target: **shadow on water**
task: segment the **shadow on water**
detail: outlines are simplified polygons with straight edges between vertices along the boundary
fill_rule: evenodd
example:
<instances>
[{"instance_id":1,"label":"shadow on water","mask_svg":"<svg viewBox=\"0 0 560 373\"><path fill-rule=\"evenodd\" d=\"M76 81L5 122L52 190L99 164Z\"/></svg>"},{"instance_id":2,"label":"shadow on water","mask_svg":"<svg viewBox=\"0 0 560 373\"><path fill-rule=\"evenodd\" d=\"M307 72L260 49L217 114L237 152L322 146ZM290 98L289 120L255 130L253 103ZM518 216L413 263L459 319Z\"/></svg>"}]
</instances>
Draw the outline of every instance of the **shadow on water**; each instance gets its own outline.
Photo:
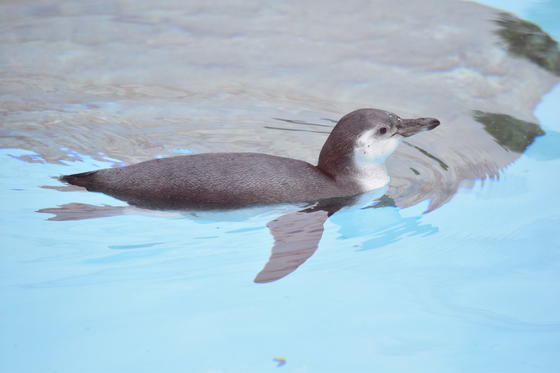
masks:
<instances>
[{"instance_id":1,"label":"shadow on water","mask_svg":"<svg viewBox=\"0 0 560 373\"><path fill-rule=\"evenodd\" d=\"M512 152L523 153L534 141L536 137L546 134L538 124L520 120L505 114L487 113L480 111L474 111L473 116L475 120L483 125L485 130L493 137L495 141L505 149Z\"/></svg>"},{"instance_id":2,"label":"shadow on water","mask_svg":"<svg viewBox=\"0 0 560 373\"><path fill-rule=\"evenodd\" d=\"M538 26L530 22L518 18L508 13L501 13L498 19L494 21L501 27L496 32L507 45L508 51L514 55L524 57L554 74L560 77L560 52L558 48L558 43Z\"/></svg>"}]
</instances>

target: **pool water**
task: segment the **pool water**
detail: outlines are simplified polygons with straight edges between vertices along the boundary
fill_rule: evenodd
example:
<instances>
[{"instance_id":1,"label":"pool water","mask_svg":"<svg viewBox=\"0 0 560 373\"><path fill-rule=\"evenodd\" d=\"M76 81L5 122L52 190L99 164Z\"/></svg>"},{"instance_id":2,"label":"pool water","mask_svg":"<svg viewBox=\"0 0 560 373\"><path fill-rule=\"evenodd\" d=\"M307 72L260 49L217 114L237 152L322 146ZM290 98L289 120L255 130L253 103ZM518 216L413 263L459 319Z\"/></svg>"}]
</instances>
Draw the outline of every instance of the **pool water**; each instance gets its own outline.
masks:
<instances>
[{"instance_id":1,"label":"pool water","mask_svg":"<svg viewBox=\"0 0 560 373\"><path fill-rule=\"evenodd\" d=\"M114 166L124 161L102 154L90 155L62 147L58 150L71 159L48 163L38 151L18 148L0 148L2 194L0 284L0 372L9 372L317 372L528 372L551 373L560 370L560 240L557 236L560 219L560 127L559 114L560 90L557 85L539 104L534 114L547 135L539 136L517 160L501 171L499 178L474 181L474 185L460 189L449 202L427 214L429 199L404 209L391 206L365 210L361 204L345 207L328 220L317 252L293 273L275 282L257 285L252 281L268 259L273 240L265 224L284 212L280 206L250 214L231 214L226 217L167 214L129 214L85 220L52 221L36 210L77 202L94 205L126 205L103 194L45 189L43 185L60 185L52 176ZM546 18L559 7L553 1L513 9L559 39L560 33L556 19ZM192 152L188 147L176 152Z\"/></svg>"}]
</instances>

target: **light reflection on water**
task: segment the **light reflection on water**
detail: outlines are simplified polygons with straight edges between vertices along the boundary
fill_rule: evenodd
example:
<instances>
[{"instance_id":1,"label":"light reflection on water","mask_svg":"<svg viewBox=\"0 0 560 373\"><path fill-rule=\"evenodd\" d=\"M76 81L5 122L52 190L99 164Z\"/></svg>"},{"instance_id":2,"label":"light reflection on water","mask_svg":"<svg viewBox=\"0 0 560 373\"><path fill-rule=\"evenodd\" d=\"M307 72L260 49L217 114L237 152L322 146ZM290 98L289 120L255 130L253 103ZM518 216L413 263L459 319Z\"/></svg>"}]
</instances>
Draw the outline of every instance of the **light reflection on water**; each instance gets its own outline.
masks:
<instances>
[{"instance_id":1,"label":"light reflection on water","mask_svg":"<svg viewBox=\"0 0 560 373\"><path fill-rule=\"evenodd\" d=\"M44 2L41 6L2 4L30 15L14 19L18 26L3 36L3 43L23 35L27 43L41 43L66 52L40 69L23 55L34 45L4 46L24 63L19 74L3 78L2 92L8 91L2 127L10 149L2 149L2 284L0 370L5 371L265 372L274 369L296 372L386 371L427 372L494 371L498 372L557 371L560 334L558 283L560 245L554 237L560 220L559 179L554 176L559 167L556 90L537 111L546 135L529 139L526 153L500 174L500 180L472 181L470 190L454 191L466 175L479 176L520 157L499 144L472 119L472 110L508 115L532 123L532 105L555 79L528 63L495 51L506 76L499 84L488 75L489 87L461 71L437 70L432 75L385 70L403 56L380 56L390 42L399 50L396 40L375 41L373 51L363 50L364 57L385 63L382 68L351 61L357 52L344 43L349 33L328 33L335 47L320 47L328 60L316 68L317 82L308 76L306 54L298 54L291 75L280 66L301 49L285 51L270 63L243 58L246 68L238 68L239 80L224 79L224 73L240 56L224 48L222 65L207 65L212 56L201 53L188 68L178 69L178 59L188 56L188 45L176 45L186 35L203 36L211 52L227 33L230 44L252 40L249 45L259 46L258 40L210 25L226 25L234 18L254 17L252 6L219 15L202 8L187 16L175 11L173 2L159 9L117 7ZM427 136L408 147L394 160L395 188L407 188L398 175L423 175L402 198L404 208L348 206L327 219L319 250L302 267L284 279L263 286L251 282L268 258L273 241L265 225L282 209L220 219L211 216L125 215L80 221L51 222L34 210L80 201L92 205L123 205L118 201L100 194L42 189L56 175L118 165L159 155L207 151L242 150L263 151L313 160L325 135L294 130L328 131L329 121L357 105L399 109L403 101L410 104L402 114L444 116L447 130L434 139L451 147L442 150ZM294 36L266 32L264 25L279 14L263 9L252 25L276 48ZM113 44L104 45L112 18L135 32L118 36ZM425 215L430 201L424 199L434 189L452 201ZM335 22L332 16L309 23L311 34L301 47L309 49L321 26ZM391 74L379 80L381 88L359 85L361 75ZM134 68L119 66L137 50L150 54ZM429 49L409 63L425 67L426 57L453 52ZM452 21L433 17L442 35L453 34ZM153 63L166 54L173 51L163 75ZM391 82L417 78L417 88L405 89ZM448 172L414 145L450 166ZM29 74L33 70L57 70L59 75ZM534 82L516 91L514 79ZM285 357L286 365L276 369L274 357ZM481 155L491 163L477 170ZM434 97L417 94L432 86ZM473 18L488 11L472 7ZM185 27L183 19L195 20L194 27ZM390 3L384 9L401 18ZM52 27L46 36L41 34L48 21ZM116 46L132 43L122 54ZM88 30L76 26L75 21L89 24ZM332 74L327 65L336 64L337 74ZM461 146L461 157L449 151ZM72 38L69 49L60 39ZM275 78L262 72L279 71ZM112 57L103 62L95 54ZM20 88L28 85L45 91ZM453 11L441 11L451 19ZM204 44L194 46L204 53Z\"/></svg>"},{"instance_id":2,"label":"light reflection on water","mask_svg":"<svg viewBox=\"0 0 560 373\"><path fill-rule=\"evenodd\" d=\"M62 147L101 159L100 152L126 163L174 154L176 149L187 148L192 152L221 151L257 151L315 162L326 135L321 127L304 126L300 123L328 123L359 107L381 107L405 117L437 117L444 124L434 133L420 135L410 140L413 146L400 148L388 163L393 182L389 194L400 207L408 207L429 198L432 209L442 205L468 180L498 175L499 170L516 159L518 155L495 146L495 141L473 117L473 111L504 114L523 121L534 122L532 111L540 98L559 78L533 65L534 61L549 61L559 51L549 42L545 51L538 49L545 36L525 41L527 48L519 47L519 34L528 30L532 35L540 33L520 22L498 23L504 16L500 12L469 2L434 0L431 6L410 1L403 12L400 5L385 1L316 4L312 3L258 6L234 1L222 8L171 1L154 8L106 0L94 3L3 3L5 15L5 31L0 38L4 50L1 79L5 117L1 124L3 146L34 150L49 162L73 158ZM439 169L441 162L451 166L450 170ZM289 120L279 125L277 118Z\"/></svg>"}]
</instances>

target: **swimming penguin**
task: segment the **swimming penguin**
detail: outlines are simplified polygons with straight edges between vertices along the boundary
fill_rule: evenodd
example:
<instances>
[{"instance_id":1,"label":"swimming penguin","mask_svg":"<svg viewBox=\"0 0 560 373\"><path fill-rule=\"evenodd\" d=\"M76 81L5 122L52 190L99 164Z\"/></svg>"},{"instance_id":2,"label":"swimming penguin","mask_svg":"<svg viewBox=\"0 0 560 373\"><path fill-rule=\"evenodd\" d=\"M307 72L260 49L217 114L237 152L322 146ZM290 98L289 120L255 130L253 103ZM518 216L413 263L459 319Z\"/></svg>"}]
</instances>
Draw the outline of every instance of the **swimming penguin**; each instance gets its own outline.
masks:
<instances>
[{"instance_id":1,"label":"swimming penguin","mask_svg":"<svg viewBox=\"0 0 560 373\"><path fill-rule=\"evenodd\" d=\"M401 139L422 131L436 128L441 123L435 118L403 119L393 113L376 109L359 109L342 117L332 131L321 150L317 166L300 160L257 153L212 153L181 156L151 160L128 166L62 176L61 180L70 184L84 187L89 191L105 193L139 207L157 209L226 209L265 204L308 202L352 196L385 186L389 179L384 163L397 147Z\"/></svg>"}]
</instances>

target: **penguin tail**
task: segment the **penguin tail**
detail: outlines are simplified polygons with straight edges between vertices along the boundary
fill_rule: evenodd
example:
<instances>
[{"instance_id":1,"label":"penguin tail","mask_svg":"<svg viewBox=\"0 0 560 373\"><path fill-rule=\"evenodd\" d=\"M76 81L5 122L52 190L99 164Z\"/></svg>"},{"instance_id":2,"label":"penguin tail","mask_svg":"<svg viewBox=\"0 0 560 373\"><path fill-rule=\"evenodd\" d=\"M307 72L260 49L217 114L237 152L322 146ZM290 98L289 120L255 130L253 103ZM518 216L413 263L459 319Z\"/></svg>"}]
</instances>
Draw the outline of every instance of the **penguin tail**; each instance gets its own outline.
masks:
<instances>
[{"instance_id":1,"label":"penguin tail","mask_svg":"<svg viewBox=\"0 0 560 373\"><path fill-rule=\"evenodd\" d=\"M88 172L68 175L64 175L58 178L61 181L70 184L87 188L91 186L94 180L94 176L98 171L90 171Z\"/></svg>"}]
</instances>

